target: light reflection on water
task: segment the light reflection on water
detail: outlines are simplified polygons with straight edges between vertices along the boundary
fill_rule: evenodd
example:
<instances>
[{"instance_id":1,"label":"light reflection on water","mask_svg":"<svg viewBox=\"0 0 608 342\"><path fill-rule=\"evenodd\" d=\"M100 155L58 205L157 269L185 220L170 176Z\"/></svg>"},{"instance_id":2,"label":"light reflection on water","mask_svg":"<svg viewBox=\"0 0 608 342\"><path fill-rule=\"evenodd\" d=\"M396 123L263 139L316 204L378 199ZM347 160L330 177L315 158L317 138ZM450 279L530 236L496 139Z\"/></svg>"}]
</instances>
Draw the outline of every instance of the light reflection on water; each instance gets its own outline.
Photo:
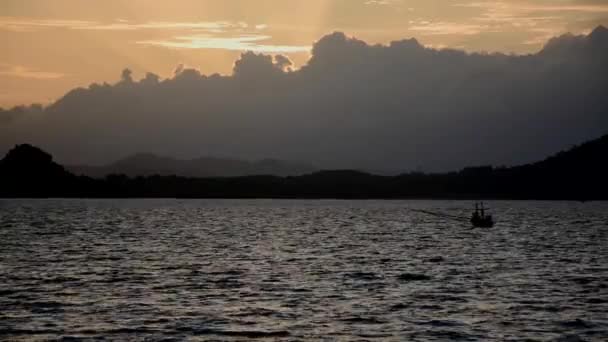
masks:
<instances>
[{"instance_id":1,"label":"light reflection on water","mask_svg":"<svg viewBox=\"0 0 608 342\"><path fill-rule=\"evenodd\" d=\"M0 200L0 340L40 340L74 337L85 339L103 337L113 340L242 340L251 338L273 340L399 340L422 341L468 340L571 340L603 341L608 339L608 203L540 202L488 202L500 222L493 229L471 229L469 225L413 211L419 209L469 216L472 203L464 201L301 201L279 200Z\"/></svg>"}]
</instances>

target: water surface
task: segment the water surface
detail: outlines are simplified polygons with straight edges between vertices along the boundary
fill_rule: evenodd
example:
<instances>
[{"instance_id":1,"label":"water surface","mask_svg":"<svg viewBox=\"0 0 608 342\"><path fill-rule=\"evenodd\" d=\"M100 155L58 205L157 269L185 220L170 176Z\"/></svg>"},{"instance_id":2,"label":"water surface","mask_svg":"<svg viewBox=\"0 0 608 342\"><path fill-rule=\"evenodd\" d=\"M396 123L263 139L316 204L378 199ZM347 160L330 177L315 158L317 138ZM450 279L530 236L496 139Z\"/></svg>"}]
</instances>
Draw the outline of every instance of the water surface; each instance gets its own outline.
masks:
<instances>
[{"instance_id":1,"label":"water surface","mask_svg":"<svg viewBox=\"0 0 608 342\"><path fill-rule=\"evenodd\" d=\"M464 201L308 201L286 200L0 200L0 340L96 339L103 337L109 340L296 340L521 341L608 341L608 203L542 202L488 202L500 222L493 229L471 229L469 224L412 211L418 209L468 216L472 203Z\"/></svg>"}]
</instances>

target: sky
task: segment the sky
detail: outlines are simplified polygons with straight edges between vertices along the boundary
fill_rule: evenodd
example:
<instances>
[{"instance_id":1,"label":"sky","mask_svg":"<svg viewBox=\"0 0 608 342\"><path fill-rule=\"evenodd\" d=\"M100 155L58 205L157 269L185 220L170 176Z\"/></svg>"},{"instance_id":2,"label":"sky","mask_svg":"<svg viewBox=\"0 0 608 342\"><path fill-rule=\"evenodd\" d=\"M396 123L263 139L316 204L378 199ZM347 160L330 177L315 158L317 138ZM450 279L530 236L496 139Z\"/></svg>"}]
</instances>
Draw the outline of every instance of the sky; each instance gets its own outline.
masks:
<instances>
[{"instance_id":1,"label":"sky","mask_svg":"<svg viewBox=\"0 0 608 342\"><path fill-rule=\"evenodd\" d=\"M290 68L297 69L307 64L311 56L311 48L321 37L338 30L372 44L414 37L427 47L522 54L538 52L549 38L568 32L586 34L599 24L608 25L608 1L604 0L365 0L183 0L0 0L0 107L9 108L16 105L35 103L50 104L75 87L86 86L94 82L116 82L122 69L129 68L135 77L143 77L146 72L153 72L163 78L171 77L178 66L194 67L204 74L231 74L236 60L245 51L284 55L294 63Z\"/></svg>"}]
</instances>

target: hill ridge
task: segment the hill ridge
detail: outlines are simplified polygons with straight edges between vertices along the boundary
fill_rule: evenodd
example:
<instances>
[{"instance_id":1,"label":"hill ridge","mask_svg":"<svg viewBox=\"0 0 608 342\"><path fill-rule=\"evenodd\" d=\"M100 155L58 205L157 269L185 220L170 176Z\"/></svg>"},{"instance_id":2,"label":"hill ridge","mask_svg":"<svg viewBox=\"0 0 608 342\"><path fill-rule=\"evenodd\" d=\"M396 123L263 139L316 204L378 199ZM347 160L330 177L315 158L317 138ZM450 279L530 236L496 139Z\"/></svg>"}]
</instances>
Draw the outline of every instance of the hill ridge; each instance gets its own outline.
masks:
<instances>
[{"instance_id":1,"label":"hill ridge","mask_svg":"<svg viewBox=\"0 0 608 342\"><path fill-rule=\"evenodd\" d=\"M20 145L11 150L0 162L0 197L160 197L183 198L338 198L353 199L376 198L449 198L472 199L490 198L503 199L608 200L608 160L604 157L608 151L608 134L597 139L584 143L535 163L512 167L498 167L486 166L468 167L456 172L430 174L418 173L408 173L397 176L379 176L352 170L323 170L299 176L280 177L267 175L259 176L190 178L173 176L154 176L130 178L124 175L111 175L101 179L75 176L53 161L49 154L30 145Z\"/></svg>"}]
</instances>

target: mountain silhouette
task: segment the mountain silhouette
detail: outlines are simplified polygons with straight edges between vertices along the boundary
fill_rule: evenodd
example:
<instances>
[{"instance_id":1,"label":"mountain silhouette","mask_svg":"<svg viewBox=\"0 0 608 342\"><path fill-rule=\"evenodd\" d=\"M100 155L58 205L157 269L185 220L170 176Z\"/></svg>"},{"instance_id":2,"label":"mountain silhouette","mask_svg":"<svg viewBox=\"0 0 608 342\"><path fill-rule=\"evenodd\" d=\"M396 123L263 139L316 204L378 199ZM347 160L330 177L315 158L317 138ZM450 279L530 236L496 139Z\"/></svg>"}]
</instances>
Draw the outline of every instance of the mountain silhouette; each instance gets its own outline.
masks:
<instances>
[{"instance_id":1,"label":"mountain silhouette","mask_svg":"<svg viewBox=\"0 0 608 342\"><path fill-rule=\"evenodd\" d=\"M608 200L608 161L605 157L608 150L608 135L551 156L539 162L513 167L497 167L487 166L469 167L457 172L427 174L421 173L409 173L396 176L380 176L354 170L335 170L321 171L299 176L255 176L195 178L159 175L131 177L124 175L109 175L102 179L75 176L53 161L51 155L31 145L19 145L12 149L0 162L0 197L169 197L192 198L481 198L575 200ZM140 155L135 160L143 160L149 157Z\"/></svg>"},{"instance_id":2,"label":"mountain silhouette","mask_svg":"<svg viewBox=\"0 0 608 342\"><path fill-rule=\"evenodd\" d=\"M535 191L549 197L567 193L570 199L582 199L608 197L608 161L605 157L608 152L608 135L599 138L574 147L568 151L561 152L542 161L535 163L507 169L509 179L523 181L526 188L522 189L522 183L517 186L521 191Z\"/></svg>"},{"instance_id":3,"label":"mountain silhouette","mask_svg":"<svg viewBox=\"0 0 608 342\"><path fill-rule=\"evenodd\" d=\"M95 178L102 178L111 174L122 174L130 177L159 175L164 176L176 175L176 176L197 178L206 177L232 177L256 175L295 176L310 173L316 171L315 167L301 163L291 162L273 159L265 159L257 161L248 161L233 159L205 157L187 160L183 160L146 153L139 153L104 166L67 166L66 168L71 172L78 175L83 175Z\"/></svg>"},{"instance_id":4,"label":"mountain silhouette","mask_svg":"<svg viewBox=\"0 0 608 342\"><path fill-rule=\"evenodd\" d=\"M0 193L6 196L31 197L50 196L58 196L62 194L70 194L72 188L75 184L75 177L60 165L54 162L52 156L38 148L27 144L24 144L13 147L0 162Z\"/></svg>"}]
</instances>

